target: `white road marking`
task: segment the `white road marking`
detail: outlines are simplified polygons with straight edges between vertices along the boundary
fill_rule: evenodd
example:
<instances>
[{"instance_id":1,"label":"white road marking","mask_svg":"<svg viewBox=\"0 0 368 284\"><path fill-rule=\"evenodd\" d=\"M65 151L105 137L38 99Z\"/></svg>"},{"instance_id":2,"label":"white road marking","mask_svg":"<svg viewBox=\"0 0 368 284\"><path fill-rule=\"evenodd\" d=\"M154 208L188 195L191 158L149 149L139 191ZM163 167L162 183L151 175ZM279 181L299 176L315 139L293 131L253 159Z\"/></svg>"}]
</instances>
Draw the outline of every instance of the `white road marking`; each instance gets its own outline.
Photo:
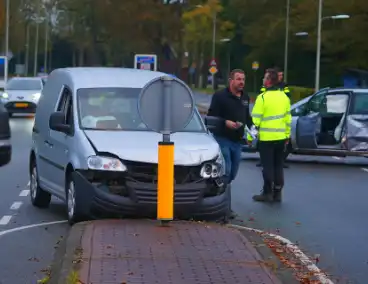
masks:
<instances>
[{"instance_id":1,"label":"white road marking","mask_svg":"<svg viewBox=\"0 0 368 284\"><path fill-rule=\"evenodd\" d=\"M368 168L362 168L363 171L368 172Z\"/></svg>"},{"instance_id":2,"label":"white road marking","mask_svg":"<svg viewBox=\"0 0 368 284\"><path fill-rule=\"evenodd\" d=\"M12 217L11 215L4 215L0 220L0 225L7 225L10 221Z\"/></svg>"},{"instance_id":3,"label":"white road marking","mask_svg":"<svg viewBox=\"0 0 368 284\"><path fill-rule=\"evenodd\" d=\"M232 224L227 225L232 228L243 230L245 230L257 233L267 235L267 236L275 239L285 244L288 249L304 264L309 271L314 273L314 274L317 278L322 284L334 284L334 282L327 277L327 275L322 272L314 263L311 259L302 252L298 246L294 244L289 240L279 235L274 234L265 232L264 231L248 227Z\"/></svg>"},{"instance_id":4,"label":"white road marking","mask_svg":"<svg viewBox=\"0 0 368 284\"><path fill-rule=\"evenodd\" d=\"M20 197L24 197L29 195L30 190L22 190L19 195Z\"/></svg>"},{"instance_id":5,"label":"white road marking","mask_svg":"<svg viewBox=\"0 0 368 284\"><path fill-rule=\"evenodd\" d=\"M41 223L34 224L18 227L7 230L1 231L0 233L0 237L4 235L9 234L11 233L20 231L29 229L38 227L54 225L58 224L65 223L68 221L66 220L62 220L60 221L56 221ZM5 215L3 218L6 217ZM7 217L12 217L10 216L9 216Z\"/></svg>"},{"instance_id":6,"label":"white road marking","mask_svg":"<svg viewBox=\"0 0 368 284\"><path fill-rule=\"evenodd\" d=\"M13 203L10 208L12 210L18 210L21 206L23 203L19 201L17 201Z\"/></svg>"},{"instance_id":7,"label":"white road marking","mask_svg":"<svg viewBox=\"0 0 368 284\"><path fill-rule=\"evenodd\" d=\"M341 160L341 157L333 156L332 158L337 160Z\"/></svg>"}]
</instances>

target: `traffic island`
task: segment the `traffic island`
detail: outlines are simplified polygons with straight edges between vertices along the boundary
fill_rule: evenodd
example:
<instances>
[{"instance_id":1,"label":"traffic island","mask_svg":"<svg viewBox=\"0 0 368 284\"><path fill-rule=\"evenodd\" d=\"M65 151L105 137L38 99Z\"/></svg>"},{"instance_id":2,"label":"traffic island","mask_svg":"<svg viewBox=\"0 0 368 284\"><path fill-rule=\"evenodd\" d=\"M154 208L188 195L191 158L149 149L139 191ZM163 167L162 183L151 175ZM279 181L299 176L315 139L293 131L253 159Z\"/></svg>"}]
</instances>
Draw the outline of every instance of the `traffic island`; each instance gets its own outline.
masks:
<instances>
[{"instance_id":1,"label":"traffic island","mask_svg":"<svg viewBox=\"0 0 368 284\"><path fill-rule=\"evenodd\" d=\"M76 224L71 229L68 237L56 253L49 283L56 284L69 284L86 283L90 284L154 283L197 284L210 283L257 283L272 284L281 283L265 263L246 236L237 230L217 224L197 222L177 221L170 222L169 227L162 227L158 221L150 220L100 220Z\"/></svg>"}]
</instances>

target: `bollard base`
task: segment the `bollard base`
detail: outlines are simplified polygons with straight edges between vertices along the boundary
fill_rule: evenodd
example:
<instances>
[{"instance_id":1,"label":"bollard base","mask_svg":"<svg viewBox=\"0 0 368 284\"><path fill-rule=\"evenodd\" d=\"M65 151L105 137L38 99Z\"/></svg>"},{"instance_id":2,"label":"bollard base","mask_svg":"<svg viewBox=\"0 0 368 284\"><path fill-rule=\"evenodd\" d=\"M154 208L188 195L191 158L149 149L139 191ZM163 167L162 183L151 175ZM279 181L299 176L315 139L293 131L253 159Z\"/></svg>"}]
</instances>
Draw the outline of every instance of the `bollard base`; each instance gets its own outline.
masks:
<instances>
[{"instance_id":1,"label":"bollard base","mask_svg":"<svg viewBox=\"0 0 368 284\"><path fill-rule=\"evenodd\" d=\"M170 226L170 222L173 220L160 220L160 225L163 227L169 227Z\"/></svg>"}]
</instances>

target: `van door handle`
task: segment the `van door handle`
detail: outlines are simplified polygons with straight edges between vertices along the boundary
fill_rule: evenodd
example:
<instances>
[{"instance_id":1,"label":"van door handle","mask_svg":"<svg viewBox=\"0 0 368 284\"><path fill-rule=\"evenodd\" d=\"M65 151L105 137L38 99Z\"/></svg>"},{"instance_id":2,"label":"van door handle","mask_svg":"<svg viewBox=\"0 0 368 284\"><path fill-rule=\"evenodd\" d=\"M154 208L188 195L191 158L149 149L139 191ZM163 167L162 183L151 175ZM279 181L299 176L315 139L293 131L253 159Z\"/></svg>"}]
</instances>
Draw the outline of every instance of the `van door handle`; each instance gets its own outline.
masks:
<instances>
[{"instance_id":1,"label":"van door handle","mask_svg":"<svg viewBox=\"0 0 368 284\"><path fill-rule=\"evenodd\" d=\"M44 142L48 147L52 148L53 146L54 145L49 142L50 141L45 140Z\"/></svg>"}]
</instances>

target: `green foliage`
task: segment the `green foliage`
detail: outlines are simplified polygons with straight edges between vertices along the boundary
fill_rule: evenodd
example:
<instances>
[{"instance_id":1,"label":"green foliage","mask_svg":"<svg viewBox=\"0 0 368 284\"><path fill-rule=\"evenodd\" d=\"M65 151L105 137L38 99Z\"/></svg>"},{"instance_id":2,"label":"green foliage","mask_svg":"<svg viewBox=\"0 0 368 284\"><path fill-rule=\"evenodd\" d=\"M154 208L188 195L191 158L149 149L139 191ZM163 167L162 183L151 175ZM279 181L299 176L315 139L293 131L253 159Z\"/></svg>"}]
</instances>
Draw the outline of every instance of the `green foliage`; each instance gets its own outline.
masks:
<instances>
[{"instance_id":1,"label":"green foliage","mask_svg":"<svg viewBox=\"0 0 368 284\"><path fill-rule=\"evenodd\" d=\"M300 100L313 94L314 93L314 89L312 88L308 88L296 86L289 86L289 87L291 94L291 100L292 102L296 102Z\"/></svg>"}]
</instances>

